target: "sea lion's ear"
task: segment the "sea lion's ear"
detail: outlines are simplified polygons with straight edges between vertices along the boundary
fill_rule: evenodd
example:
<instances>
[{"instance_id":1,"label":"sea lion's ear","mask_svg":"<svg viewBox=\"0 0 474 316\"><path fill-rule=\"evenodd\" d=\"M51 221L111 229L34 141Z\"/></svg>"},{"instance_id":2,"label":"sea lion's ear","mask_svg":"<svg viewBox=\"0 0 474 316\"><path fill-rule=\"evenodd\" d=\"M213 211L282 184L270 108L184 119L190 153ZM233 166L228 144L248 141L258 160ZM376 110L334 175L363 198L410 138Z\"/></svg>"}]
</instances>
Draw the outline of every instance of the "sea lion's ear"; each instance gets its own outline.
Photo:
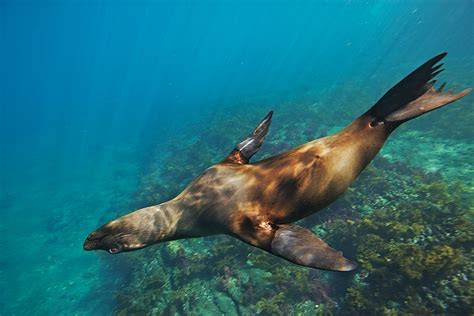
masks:
<instances>
[{"instance_id":1,"label":"sea lion's ear","mask_svg":"<svg viewBox=\"0 0 474 316\"><path fill-rule=\"evenodd\" d=\"M271 122L273 111L270 111L265 117L247 138L238 144L236 147L223 162L224 163L244 164L248 163L250 159L260 148L268 132Z\"/></svg>"},{"instance_id":2,"label":"sea lion's ear","mask_svg":"<svg viewBox=\"0 0 474 316\"><path fill-rule=\"evenodd\" d=\"M295 225L280 225L276 231L273 239L271 243L271 247L270 252L283 258L291 262L308 267L333 271L351 271L357 268L357 263L349 260L344 257L341 252L334 249L310 231L302 227Z\"/></svg>"}]
</instances>

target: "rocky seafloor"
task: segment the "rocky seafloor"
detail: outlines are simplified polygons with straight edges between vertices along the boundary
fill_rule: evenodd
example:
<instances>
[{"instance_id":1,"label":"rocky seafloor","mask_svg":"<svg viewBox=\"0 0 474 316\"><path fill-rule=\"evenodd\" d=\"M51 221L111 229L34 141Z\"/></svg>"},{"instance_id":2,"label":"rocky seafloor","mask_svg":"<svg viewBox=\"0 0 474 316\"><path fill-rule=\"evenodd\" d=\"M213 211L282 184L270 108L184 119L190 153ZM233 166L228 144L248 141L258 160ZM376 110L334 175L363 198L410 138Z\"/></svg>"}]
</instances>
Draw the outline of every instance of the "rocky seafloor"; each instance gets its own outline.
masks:
<instances>
[{"instance_id":1,"label":"rocky seafloor","mask_svg":"<svg viewBox=\"0 0 474 316\"><path fill-rule=\"evenodd\" d=\"M430 114L431 118L408 123L395 133L382 152L360 176L346 194L328 208L300 222L359 264L359 269L351 273L336 273L300 267L226 236L218 236L169 242L127 255L122 259L130 268L125 282L115 295L116 314L185 315L253 315L394 314L435 314L466 315L474 313L474 225L472 137L474 132L467 125L474 119L473 111L467 112L461 107L472 106L472 98L460 102L451 108ZM174 196L207 167L223 159L238 142L246 136L266 113L263 107L249 113L250 104L244 104L213 113L212 119L197 125L171 140L165 155L157 154L145 171L130 209L159 203ZM274 123L257 159L265 158L310 140L332 133L349 122L367 107L369 99L345 100L330 91L325 93L325 99L317 103L304 100L275 107ZM457 122L459 129L449 129L446 125L448 120ZM331 113L319 104L332 102Z\"/></svg>"}]
</instances>

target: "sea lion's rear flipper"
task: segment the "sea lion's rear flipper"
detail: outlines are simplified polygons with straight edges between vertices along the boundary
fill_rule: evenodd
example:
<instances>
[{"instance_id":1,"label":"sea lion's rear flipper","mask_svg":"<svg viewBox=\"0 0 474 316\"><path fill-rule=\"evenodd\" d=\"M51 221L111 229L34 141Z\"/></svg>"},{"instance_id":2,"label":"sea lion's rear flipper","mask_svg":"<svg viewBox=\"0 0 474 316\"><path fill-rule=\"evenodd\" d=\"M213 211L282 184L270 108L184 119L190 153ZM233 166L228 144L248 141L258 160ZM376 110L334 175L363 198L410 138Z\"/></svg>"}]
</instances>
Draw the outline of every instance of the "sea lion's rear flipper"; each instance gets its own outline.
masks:
<instances>
[{"instance_id":1,"label":"sea lion's rear flipper","mask_svg":"<svg viewBox=\"0 0 474 316\"><path fill-rule=\"evenodd\" d=\"M222 163L229 163L244 164L248 163L250 159L260 148L268 132L271 122L273 111L270 111L265 117L247 138L238 144L236 147Z\"/></svg>"},{"instance_id":2,"label":"sea lion's rear flipper","mask_svg":"<svg viewBox=\"0 0 474 316\"><path fill-rule=\"evenodd\" d=\"M404 122L441 107L457 100L463 97L469 93L472 89L467 89L455 94L451 91L445 93L441 92L445 85L444 83L437 89L433 87L437 80L433 80L442 70L442 64L437 65L448 53L441 53L426 62L411 73L387 92L366 114L374 117L374 123L381 122L392 122L396 126Z\"/></svg>"},{"instance_id":3,"label":"sea lion's rear flipper","mask_svg":"<svg viewBox=\"0 0 474 316\"><path fill-rule=\"evenodd\" d=\"M289 261L303 266L320 269L335 271L351 271L357 268L357 264L345 258L341 252L330 247L327 243L320 239L310 231L302 227L295 225L280 225L276 231L270 246L270 252Z\"/></svg>"}]
</instances>

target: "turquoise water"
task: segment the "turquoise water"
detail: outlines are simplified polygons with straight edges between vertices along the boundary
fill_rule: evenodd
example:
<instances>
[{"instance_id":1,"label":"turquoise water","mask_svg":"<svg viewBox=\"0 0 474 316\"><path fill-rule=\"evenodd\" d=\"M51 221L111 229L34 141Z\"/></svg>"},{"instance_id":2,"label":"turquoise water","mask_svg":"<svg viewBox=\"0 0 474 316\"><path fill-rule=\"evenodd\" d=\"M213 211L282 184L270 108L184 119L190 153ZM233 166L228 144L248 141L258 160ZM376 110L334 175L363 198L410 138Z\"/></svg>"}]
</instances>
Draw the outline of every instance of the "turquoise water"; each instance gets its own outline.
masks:
<instances>
[{"instance_id":1,"label":"turquoise water","mask_svg":"<svg viewBox=\"0 0 474 316\"><path fill-rule=\"evenodd\" d=\"M219 161L239 142L270 109L275 110L274 122L266 142L256 159L277 153L338 130L367 109L395 83L427 59L443 51L449 51L441 78L458 89L474 86L474 5L472 1L365 1L265 2L209 1L103 2L7 1L0 4L1 51L0 72L0 163L2 219L0 223L3 245L0 255L0 315L106 315L114 313L159 314L235 314L322 313L381 312L368 304L357 305L350 288L360 289L366 274L377 274L364 264L359 272L343 276L297 267L226 238L217 237L159 245L137 252L117 256L82 251L83 240L96 226L134 209L161 202L174 195L208 166ZM459 203L467 213L462 215L472 221L474 177L472 131L473 95L403 126L389 140L371 172L386 180L366 175L332 210L305 223L342 246L354 258L364 258L362 249L346 245L335 228L330 227L333 218L361 220L383 207L404 201L414 210L414 203L463 196ZM424 297L424 289L435 284L446 296L427 304L427 310L415 311L400 298L385 309L417 313L462 312L472 311L472 297L452 289L473 289L472 246L473 241L451 243L435 235L438 219L422 219L432 233L430 250L449 245L441 271L451 271L444 283L423 272L420 278L400 265L400 272L385 273L386 284L404 272L413 283L409 297ZM444 209L455 209L459 200L450 201ZM292 275L291 281L276 280L276 276ZM234 249L235 259L223 250L225 246ZM436 186L447 191L422 191ZM463 256L455 264L448 260ZM216 267L206 271L199 266Z\"/></svg>"}]
</instances>

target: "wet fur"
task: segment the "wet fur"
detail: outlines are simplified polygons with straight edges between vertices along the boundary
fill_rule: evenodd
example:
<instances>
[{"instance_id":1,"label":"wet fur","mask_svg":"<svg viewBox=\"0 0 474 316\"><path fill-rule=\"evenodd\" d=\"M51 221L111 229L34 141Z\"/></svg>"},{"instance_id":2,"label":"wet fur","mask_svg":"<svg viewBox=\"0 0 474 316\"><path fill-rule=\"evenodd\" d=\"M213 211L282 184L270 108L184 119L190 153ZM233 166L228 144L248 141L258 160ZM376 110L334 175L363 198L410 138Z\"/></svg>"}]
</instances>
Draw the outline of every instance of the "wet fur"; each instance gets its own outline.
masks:
<instances>
[{"instance_id":1,"label":"wet fur","mask_svg":"<svg viewBox=\"0 0 474 316\"><path fill-rule=\"evenodd\" d=\"M370 119L363 117L356 121L338 134L320 139L303 145L280 155L252 164L239 164L221 163L210 168L177 197L198 214L201 221L223 228L222 233L228 233L262 248L265 241L256 235L267 230L270 236L275 225L288 224L310 215L330 204L346 190L357 176L378 152L390 133L390 129L383 125L370 127Z\"/></svg>"},{"instance_id":2,"label":"wet fur","mask_svg":"<svg viewBox=\"0 0 474 316\"><path fill-rule=\"evenodd\" d=\"M315 213L331 203L344 193L360 173L378 153L393 130L403 122L462 98L471 91L469 88L459 93L442 93L442 87L435 90L432 79L439 71L440 66L434 65L446 55L441 53L422 65L391 89L368 111L339 133L310 142L279 155L252 164L248 162L260 147L268 131L272 115L271 111L251 134L233 150L224 161L208 169L173 200L131 213L106 224L89 235L84 245L85 250L102 249L112 252L131 251L159 242L175 239L205 236L216 234L227 234L298 264L311 267L339 271L349 271L356 268L356 264L344 258L341 253L331 248L310 231L291 223Z\"/></svg>"}]
</instances>

